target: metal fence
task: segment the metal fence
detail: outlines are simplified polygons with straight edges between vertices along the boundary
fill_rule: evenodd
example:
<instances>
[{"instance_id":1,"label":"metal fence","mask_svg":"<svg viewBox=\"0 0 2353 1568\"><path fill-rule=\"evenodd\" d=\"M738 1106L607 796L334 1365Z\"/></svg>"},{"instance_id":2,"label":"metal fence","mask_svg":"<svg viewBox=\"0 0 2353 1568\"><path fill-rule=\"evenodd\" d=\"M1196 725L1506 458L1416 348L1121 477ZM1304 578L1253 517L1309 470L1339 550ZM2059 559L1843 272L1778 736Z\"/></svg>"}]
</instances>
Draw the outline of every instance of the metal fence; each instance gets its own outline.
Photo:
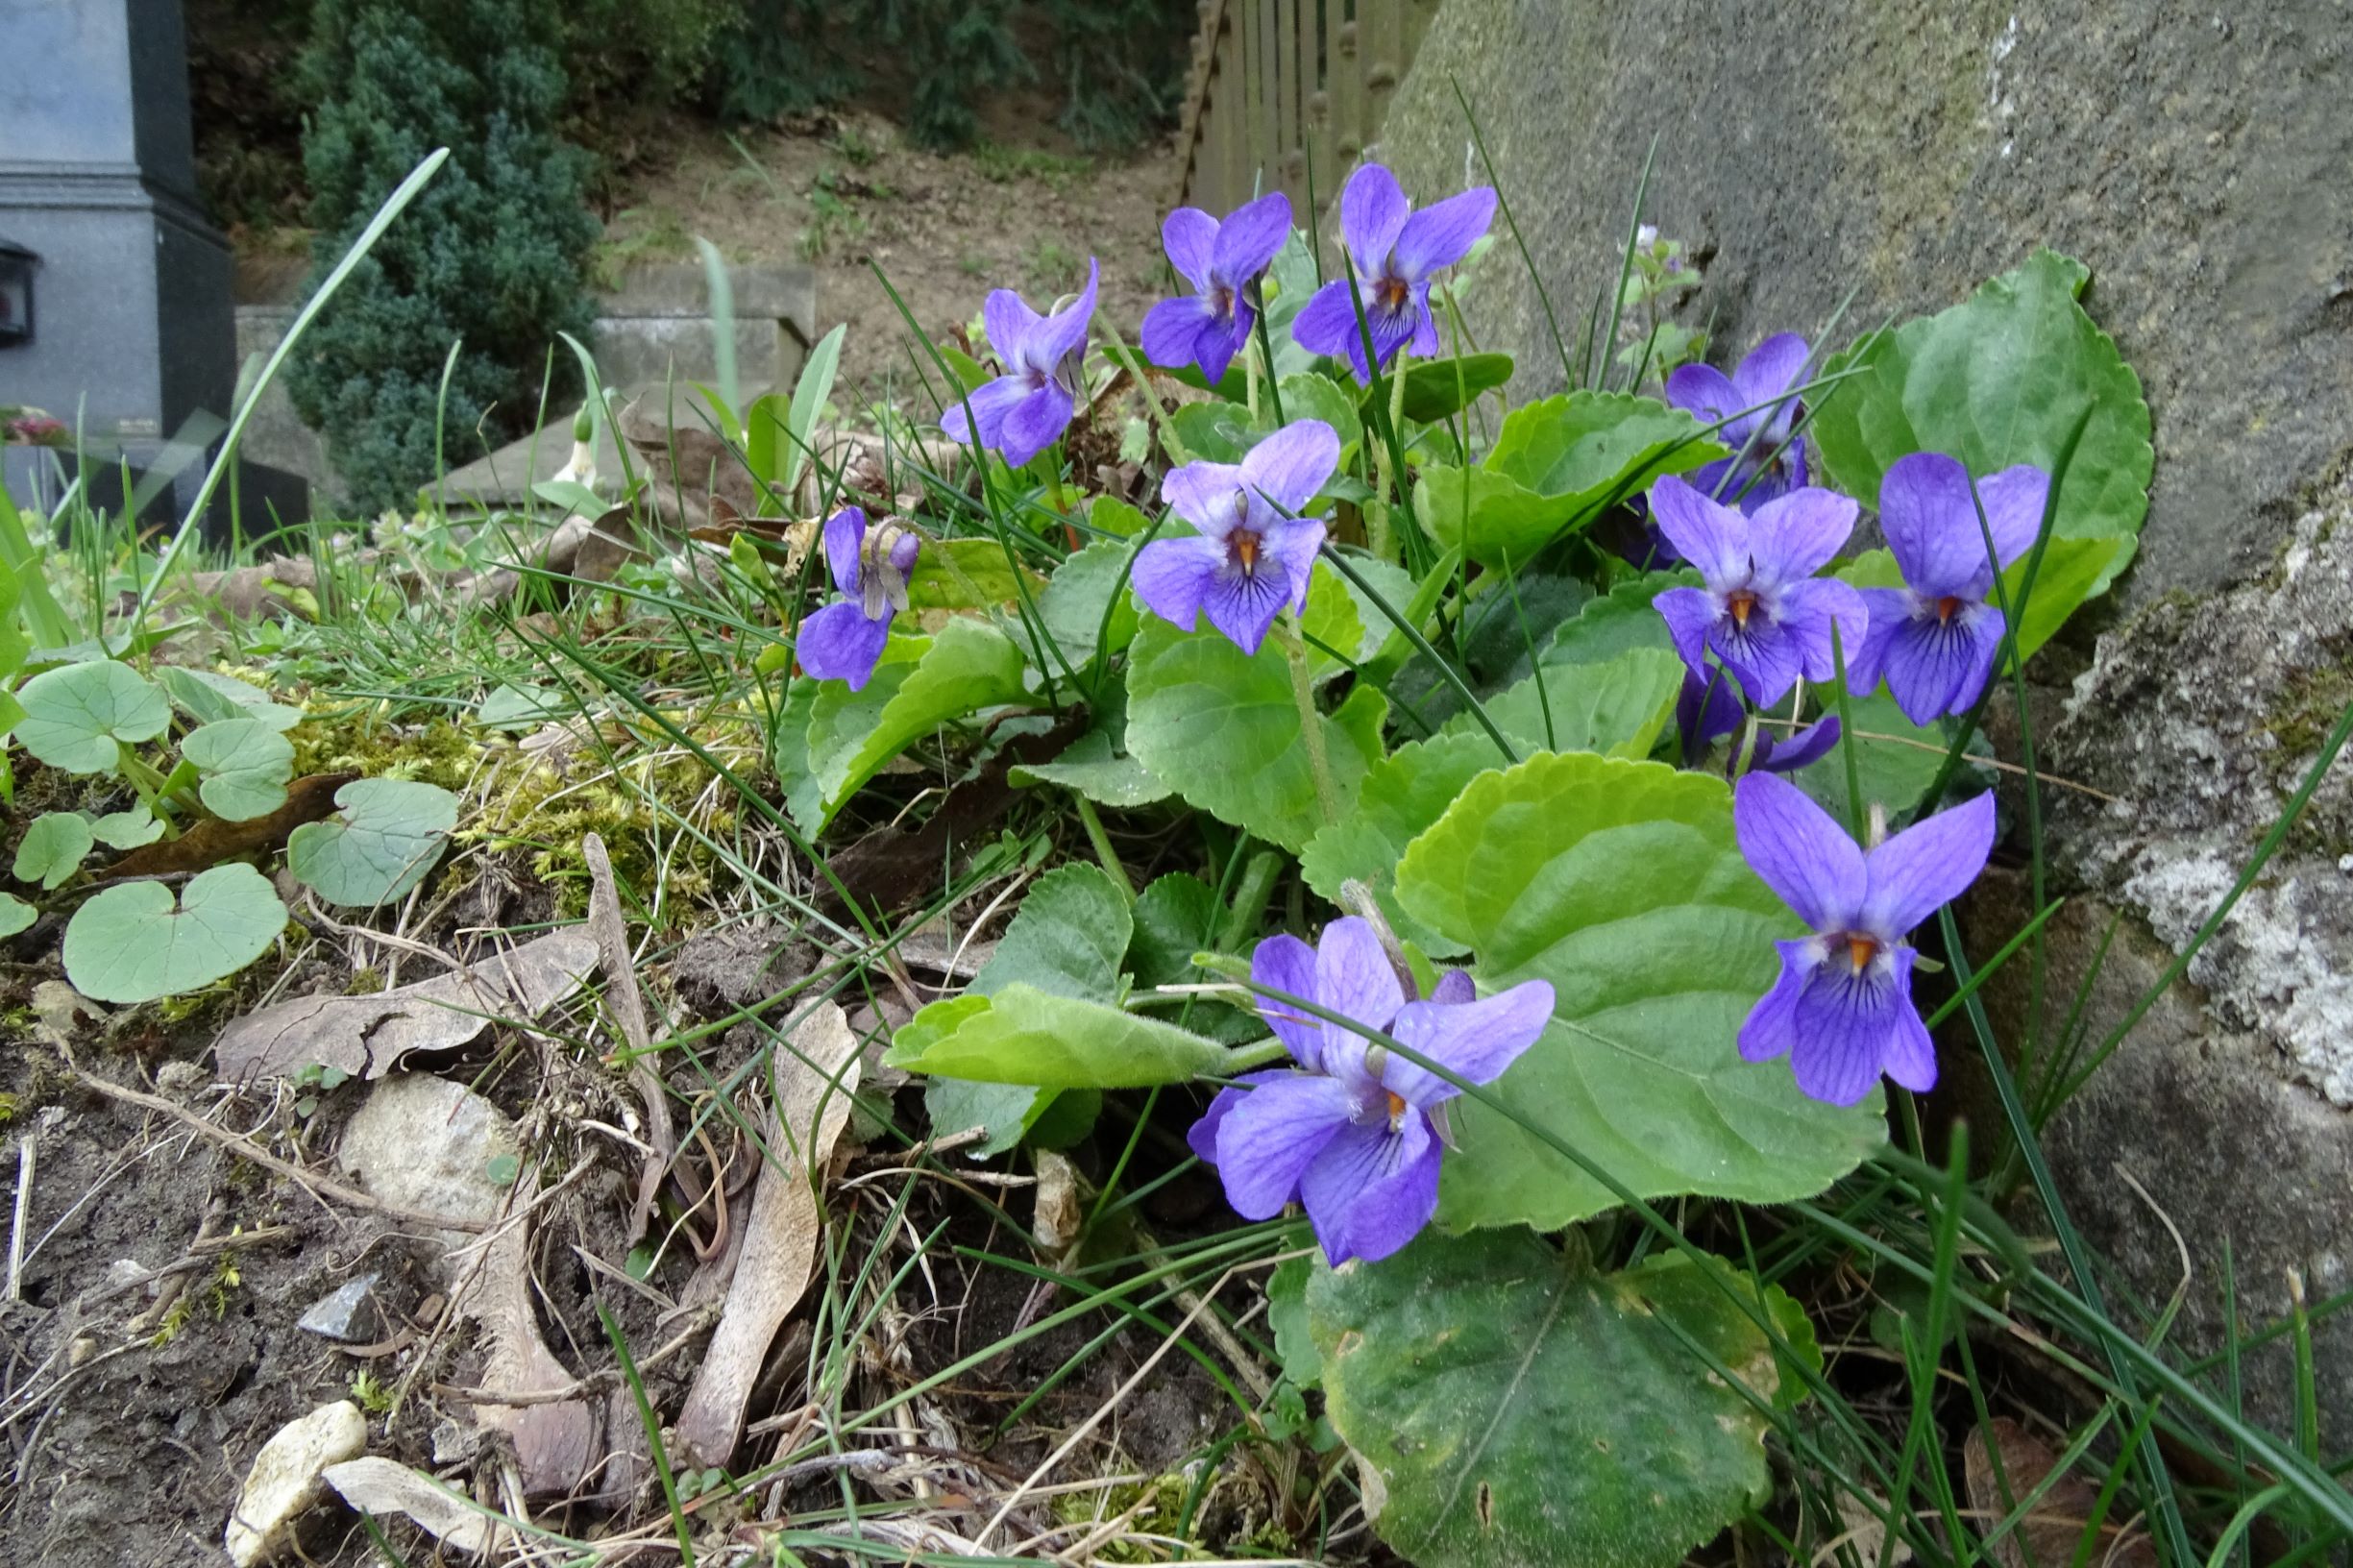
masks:
<instances>
[{"instance_id":1,"label":"metal fence","mask_svg":"<svg viewBox=\"0 0 2353 1568\"><path fill-rule=\"evenodd\" d=\"M1317 220L1335 198L1339 184L1368 143L1378 135L1387 106L1440 0L1203 0L1180 138L1183 159L1179 200L1221 213L1260 190L1284 189L1303 223L1309 220L1311 183Z\"/></svg>"}]
</instances>

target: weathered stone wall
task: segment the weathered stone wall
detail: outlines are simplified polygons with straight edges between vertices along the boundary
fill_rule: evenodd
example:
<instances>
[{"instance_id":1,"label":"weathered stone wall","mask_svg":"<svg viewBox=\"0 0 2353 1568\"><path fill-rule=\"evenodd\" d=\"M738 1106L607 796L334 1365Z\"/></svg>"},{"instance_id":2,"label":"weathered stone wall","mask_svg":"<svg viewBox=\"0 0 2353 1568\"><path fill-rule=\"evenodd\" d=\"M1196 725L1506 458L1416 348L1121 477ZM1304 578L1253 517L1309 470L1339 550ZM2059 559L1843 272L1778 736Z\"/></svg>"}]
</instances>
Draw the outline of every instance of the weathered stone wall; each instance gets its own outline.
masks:
<instances>
[{"instance_id":1,"label":"weathered stone wall","mask_svg":"<svg viewBox=\"0 0 2353 1568\"><path fill-rule=\"evenodd\" d=\"M2062 1018L2115 911L2126 918L2084 1012L2096 1043L2191 938L2278 814L2353 683L2353 8L2335 0L2221 8L2133 0L2016 6L1974 0L1837 0L1774 7L1669 0L1447 0L1392 108L1377 152L1419 197L1456 190L1477 170L1453 84L1468 94L1564 331L1572 340L1617 257L1647 147L1658 136L1648 215L1710 258L1692 318L1713 316L1721 362L1777 330L1816 333L1853 289L1841 342L1883 319L1944 307L2046 243L2090 264L2089 308L2142 376L2154 417L2157 468L2142 554L2103 623L2077 628L2038 661L2044 766L2113 798L2051 792L2056 885L2076 899L2055 924L2051 1016ZM2215 1342L2222 1243L2230 1242L2248 1316L2281 1313L2290 1267L2317 1300L2353 1284L2353 764L2341 759L2307 820L2215 944L2050 1130L2049 1145L2075 1212L2143 1300L2162 1305L2182 1275L2169 1219L2192 1253L2184 1335ZM1475 291L1474 330L1518 357L1522 392L1557 386L1561 373L1534 292L1507 239ZM2321 1352L2336 1445L2353 1442L2353 1322L2336 1320ZM1969 916L1979 936L2007 935L2022 894L1996 880ZM2277 1344L2249 1367L2258 1403L2279 1414L2288 1367ZM1998 999L2017 1040L2026 1009L2016 990Z\"/></svg>"}]
</instances>

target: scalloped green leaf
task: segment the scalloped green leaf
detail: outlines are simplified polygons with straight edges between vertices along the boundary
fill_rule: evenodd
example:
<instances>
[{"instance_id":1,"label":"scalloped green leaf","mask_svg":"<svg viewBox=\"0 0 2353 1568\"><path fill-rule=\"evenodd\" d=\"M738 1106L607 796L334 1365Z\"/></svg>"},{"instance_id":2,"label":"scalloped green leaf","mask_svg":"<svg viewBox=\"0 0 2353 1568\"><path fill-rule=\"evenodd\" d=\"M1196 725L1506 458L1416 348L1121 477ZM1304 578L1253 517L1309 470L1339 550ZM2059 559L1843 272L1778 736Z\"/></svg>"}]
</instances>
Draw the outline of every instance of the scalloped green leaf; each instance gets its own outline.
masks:
<instances>
[{"instance_id":1,"label":"scalloped green leaf","mask_svg":"<svg viewBox=\"0 0 2353 1568\"><path fill-rule=\"evenodd\" d=\"M1339 471L1348 472L1363 434L1358 400L1332 379L1314 372L1285 376L1279 384L1286 420L1317 419L1332 427L1340 441Z\"/></svg>"},{"instance_id":2,"label":"scalloped green leaf","mask_svg":"<svg viewBox=\"0 0 2353 1568\"><path fill-rule=\"evenodd\" d=\"M1250 656L1206 624L1188 633L1155 617L1148 620L1129 653L1127 743L1131 753L1192 805L1293 851L1325 823L1279 630ZM1382 755L1380 733L1386 703L1373 688L1358 686L1332 716L1319 716L1338 812L1351 809L1369 765ZM1333 648L1358 647L1362 631L1345 591L1327 568L1316 568L1306 626ZM1311 652L1311 663L1336 672L1332 660Z\"/></svg>"},{"instance_id":3,"label":"scalloped green leaf","mask_svg":"<svg viewBox=\"0 0 2353 1568\"><path fill-rule=\"evenodd\" d=\"M1038 600L1040 613L1050 634L1075 669L1085 671L1100 652L1115 653L1129 646L1139 627L1139 614L1125 589L1127 568L1136 547L1124 540L1098 540L1066 558L1056 571Z\"/></svg>"},{"instance_id":4,"label":"scalloped green leaf","mask_svg":"<svg viewBox=\"0 0 2353 1568\"><path fill-rule=\"evenodd\" d=\"M1059 1090L1141 1088L1179 1082L1227 1069L1228 1052L1218 1043L1177 1027L1093 1001L1052 994L1027 983L1015 983L985 999L967 995L929 1005L895 1034L888 1064L916 1071L989 1083L1018 1084Z\"/></svg>"},{"instance_id":5,"label":"scalloped green leaf","mask_svg":"<svg viewBox=\"0 0 2353 1568\"><path fill-rule=\"evenodd\" d=\"M1684 678L1680 656L1664 649L1633 648L1605 660L1579 663L1545 662L1537 672L1485 701L1489 717L1526 750L1586 751L1633 759L1650 756L1671 717ZM1485 735L1473 715L1462 713L1446 723L1444 733Z\"/></svg>"},{"instance_id":6,"label":"scalloped green leaf","mask_svg":"<svg viewBox=\"0 0 2353 1568\"><path fill-rule=\"evenodd\" d=\"M1018 577L1003 545L992 539L962 538L943 541L925 540L908 578L909 607L916 609L977 609L1014 602L1018 596L1017 581L1025 580L1033 595L1043 585L1034 572L1023 571Z\"/></svg>"},{"instance_id":7,"label":"scalloped green leaf","mask_svg":"<svg viewBox=\"0 0 2353 1568\"><path fill-rule=\"evenodd\" d=\"M1825 366L1826 376L1852 370L1821 403L1808 428L1832 478L1846 492L1874 504L1887 468L1900 457L1921 450L1949 453L1981 477L2022 462L2048 468L2087 404L2093 411L2058 498L2053 535L2069 540L2137 533L2145 515L2153 462L2150 414L2137 375L2077 302L2091 276L2082 262L2043 249L2022 266L1988 282L1961 305L1870 337ZM2117 557L2096 574L2087 598L2103 590L2126 562Z\"/></svg>"},{"instance_id":8,"label":"scalloped green leaf","mask_svg":"<svg viewBox=\"0 0 2353 1568\"><path fill-rule=\"evenodd\" d=\"M419 883L437 860L456 823L457 797L440 787L415 781L363 778L344 786L335 796L338 816L294 828L287 842L288 868L296 877L331 903L354 907L374 907L403 895Z\"/></svg>"},{"instance_id":9,"label":"scalloped green leaf","mask_svg":"<svg viewBox=\"0 0 2353 1568\"><path fill-rule=\"evenodd\" d=\"M1801 1095L1785 1063L1745 1064L1735 1048L1738 1026L1777 972L1774 941L1802 934L1795 919L1743 861L1733 837L1728 787L1711 776L1585 754L1538 755L1507 772L1474 778L1448 814L1409 846L1397 875L1397 898L1408 915L1477 953L1479 977L1495 989L1540 977L1556 989L1555 1022L1498 1084L1499 1094L1645 1198L1695 1193L1768 1204L1813 1194L1851 1169L1885 1138L1879 1090L1850 1110L1826 1106ZM1460 1151L1443 1170L1440 1219L1454 1228L1527 1223L1552 1230L1614 1207L1611 1190L1507 1118L1467 1098L1454 1112Z\"/></svg>"},{"instance_id":10,"label":"scalloped green leaf","mask_svg":"<svg viewBox=\"0 0 2353 1568\"><path fill-rule=\"evenodd\" d=\"M1428 1235L1383 1263L1318 1270L1307 1283L1307 1308L1332 1423L1382 1482L1375 1529L1400 1555L1424 1568L1512 1568L1531 1563L1573 1563L1584 1568L1670 1568L1771 1494L1764 1406L1793 1404L1802 1387L1752 1313L1763 1313L1794 1353L1818 1371L1821 1360L1802 1312L1785 1294L1724 1264L1667 1255L1609 1275L1524 1230L1461 1237ZM1694 1342L1744 1386L1734 1387L1690 1349Z\"/></svg>"},{"instance_id":11,"label":"scalloped green leaf","mask_svg":"<svg viewBox=\"0 0 2353 1568\"><path fill-rule=\"evenodd\" d=\"M1230 464L1238 463L1253 442L1252 422L1246 404L1220 401L1187 403L1168 417L1168 425L1189 460L1207 460Z\"/></svg>"},{"instance_id":12,"label":"scalloped green leaf","mask_svg":"<svg viewBox=\"0 0 2353 1568\"><path fill-rule=\"evenodd\" d=\"M1082 999L1115 996L1134 924L1128 900L1098 868L1074 862L1043 874L1032 887L993 954L968 985L967 996L990 996L1017 983L1050 994ZM978 1158L1010 1150L1042 1117L1060 1091L1002 1082L974 1082L936 1075L924 1090L934 1133L943 1136L980 1125L987 1137L968 1151Z\"/></svg>"},{"instance_id":13,"label":"scalloped green leaf","mask_svg":"<svg viewBox=\"0 0 2353 1568\"><path fill-rule=\"evenodd\" d=\"M1397 934L1434 957L1458 957L1469 948L1413 919L1395 897L1395 871L1408 845L1441 818L1473 777L1504 766L1493 741L1483 732L1443 734L1406 745L1369 770L1355 808L1343 820L1321 828L1303 849L1300 870L1311 887L1327 901L1337 902L1342 884L1352 879L1365 883Z\"/></svg>"},{"instance_id":14,"label":"scalloped green leaf","mask_svg":"<svg viewBox=\"0 0 2353 1568\"><path fill-rule=\"evenodd\" d=\"M280 732L292 727L304 718L301 708L276 702L264 691L237 678L210 671L178 666L159 666L155 674L175 706L201 725L234 719L257 719Z\"/></svg>"},{"instance_id":15,"label":"scalloped green leaf","mask_svg":"<svg viewBox=\"0 0 2353 1568\"><path fill-rule=\"evenodd\" d=\"M862 691L851 692L845 682L822 682L813 704L807 732L812 773L827 821L855 791L907 746L948 723L968 722L986 709L1026 700L1023 653L1000 631L975 619L954 618L932 639L904 639L904 655L895 646Z\"/></svg>"},{"instance_id":16,"label":"scalloped green leaf","mask_svg":"<svg viewBox=\"0 0 2353 1568\"><path fill-rule=\"evenodd\" d=\"M1514 368L1510 355L1487 352L1409 363L1404 374L1402 409L1407 419L1425 424L1436 422L1460 411L1483 393L1508 382ZM1362 404L1368 408L1375 389L1367 387L1362 392ZM1385 379L1379 390L1387 391Z\"/></svg>"},{"instance_id":17,"label":"scalloped green leaf","mask_svg":"<svg viewBox=\"0 0 2353 1568\"><path fill-rule=\"evenodd\" d=\"M1549 664L1603 663L1635 648L1673 651L1673 640L1653 601L1669 587L1699 582L1696 572L1649 573L1617 585L1607 594L1589 600L1556 627L1542 658Z\"/></svg>"},{"instance_id":18,"label":"scalloped green leaf","mask_svg":"<svg viewBox=\"0 0 2353 1568\"><path fill-rule=\"evenodd\" d=\"M250 866L232 862L191 877L176 901L170 888L157 881L135 882L106 889L83 903L69 922L62 942L62 961L68 979L83 995L108 1003L138 1003L195 990L237 972L266 952L285 926L288 915L266 878Z\"/></svg>"},{"instance_id":19,"label":"scalloped green leaf","mask_svg":"<svg viewBox=\"0 0 2353 1568\"><path fill-rule=\"evenodd\" d=\"M164 831L164 825L155 818L144 802L136 802L123 811L102 815L91 822L92 833L98 842L119 850L127 850L156 842Z\"/></svg>"},{"instance_id":20,"label":"scalloped green leaf","mask_svg":"<svg viewBox=\"0 0 2353 1568\"><path fill-rule=\"evenodd\" d=\"M1494 446L1480 468L1466 470L1435 464L1426 469L1416 498L1417 513L1440 544L1462 548L1469 558L1496 566L1524 561L1567 527L1588 522L1605 507L1639 493L1659 476L1685 472L1726 453L1691 414L1648 398L1580 390L1523 405L1506 416Z\"/></svg>"},{"instance_id":21,"label":"scalloped green leaf","mask_svg":"<svg viewBox=\"0 0 2353 1568\"><path fill-rule=\"evenodd\" d=\"M11 938L27 929L35 922L38 913L35 906L12 894L0 893L0 939Z\"/></svg>"},{"instance_id":22,"label":"scalloped green leaf","mask_svg":"<svg viewBox=\"0 0 2353 1568\"><path fill-rule=\"evenodd\" d=\"M115 771L120 744L137 745L159 736L170 723L171 706L162 691L122 663L103 660L61 666L31 678L16 694L27 713L15 728L15 738L29 753L47 765L77 774L106 773Z\"/></svg>"},{"instance_id":23,"label":"scalloped green leaf","mask_svg":"<svg viewBox=\"0 0 2353 1568\"><path fill-rule=\"evenodd\" d=\"M284 803L294 762L294 748L284 736L262 719L237 718L206 724L188 733L182 741L181 756L200 772L199 795L208 809L226 821L245 821L267 815Z\"/></svg>"},{"instance_id":24,"label":"scalloped green leaf","mask_svg":"<svg viewBox=\"0 0 2353 1568\"><path fill-rule=\"evenodd\" d=\"M90 821L77 812L46 812L34 820L19 842L12 868L13 876L21 882L38 882L44 891L53 891L77 872L95 843Z\"/></svg>"}]
</instances>

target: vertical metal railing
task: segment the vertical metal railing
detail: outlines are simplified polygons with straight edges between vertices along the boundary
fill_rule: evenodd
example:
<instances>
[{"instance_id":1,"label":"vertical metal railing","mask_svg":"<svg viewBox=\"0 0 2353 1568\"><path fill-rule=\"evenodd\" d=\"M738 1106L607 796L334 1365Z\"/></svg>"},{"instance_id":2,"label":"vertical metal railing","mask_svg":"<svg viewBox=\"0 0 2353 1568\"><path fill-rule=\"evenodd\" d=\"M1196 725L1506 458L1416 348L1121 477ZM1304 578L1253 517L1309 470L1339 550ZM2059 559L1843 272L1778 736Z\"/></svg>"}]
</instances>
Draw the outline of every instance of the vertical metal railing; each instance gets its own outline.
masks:
<instances>
[{"instance_id":1,"label":"vertical metal railing","mask_svg":"<svg viewBox=\"0 0 2353 1568\"><path fill-rule=\"evenodd\" d=\"M1336 196L1339 184L1379 131L1387 108L1439 0L1200 0L1201 28L1196 37L1181 131L1180 201L1222 212L1262 190L1283 188L1305 222L1311 182L1319 220Z\"/></svg>"}]
</instances>

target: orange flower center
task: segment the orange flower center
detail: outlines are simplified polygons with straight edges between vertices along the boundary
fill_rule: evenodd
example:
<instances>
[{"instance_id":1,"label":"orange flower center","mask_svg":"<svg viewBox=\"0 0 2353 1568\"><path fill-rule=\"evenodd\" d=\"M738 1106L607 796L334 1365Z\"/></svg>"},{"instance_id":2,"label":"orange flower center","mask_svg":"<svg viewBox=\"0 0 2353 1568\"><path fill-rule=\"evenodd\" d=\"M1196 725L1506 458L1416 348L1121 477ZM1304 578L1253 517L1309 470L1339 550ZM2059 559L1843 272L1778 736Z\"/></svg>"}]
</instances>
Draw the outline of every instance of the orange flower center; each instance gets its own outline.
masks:
<instances>
[{"instance_id":1,"label":"orange flower center","mask_svg":"<svg viewBox=\"0 0 2353 1568\"><path fill-rule=\"evenodd\" d=\"M1410 291L1408 282L1402 278L1392 276L1384 278L1376 284L1376 296L1381 305L1392 312L1404 310Z\"/></svg>"},{"instance_id":2,"label":"orange flower center","mask_svg":"<svg viewBox=\"0 0 2353 1568\"><path fill-rule=\"evenodd\" d=\"M1386 1091L1385 1097L1389 1122L1393 1130L1397 1127L1407 1108L1408 1102L1399 1094L1394 1091Z\"/></svg>"},{"instance_id":3,"label":"orange flower center","mask_svg":"<svg viewBox=\"0 0 2353 1568\"><path fill-rule=\"evenodd\" d=\"M1961 600L1955 596L1944 596L1937 600L1936 604L1937 613L1940 625L1949 624L1961 605Z\"/></svg>"},{"instance_id":4,"label":"orange flower center","mask_svg":"<svg viewBox=\"0 0 2353 1568\"><path fill-rule=\"evenodd\" d=\"M1262 541L1258 534L1246 529L1236 529L1230 536L1231 547L1246 576L1253 576L1262 547Z\"/></svg>"},{"instance_id":5,"label":"orange flower center","mask_svg":"<svg viewBox=\"0 0 2353 1568\"><path fill-rule=\"evenodd\" d=\"M1853 973L1859 976L1878 953L1880 944L1874 937L1856 933L1849 933L1846 938Z\"/></svg>"},{"instance_id":6,"label":"orange flower center","mask_svg":"<svg viewBox=\"0 0 2353 1568\"><path fill-rule=\"evenodd\" d=\"M1727 607L1740 628L1745 629L1749 619L1758 601L1758 596L1752 590L1739 589L1727 596Z\"/></svg>"}]
</instances>

